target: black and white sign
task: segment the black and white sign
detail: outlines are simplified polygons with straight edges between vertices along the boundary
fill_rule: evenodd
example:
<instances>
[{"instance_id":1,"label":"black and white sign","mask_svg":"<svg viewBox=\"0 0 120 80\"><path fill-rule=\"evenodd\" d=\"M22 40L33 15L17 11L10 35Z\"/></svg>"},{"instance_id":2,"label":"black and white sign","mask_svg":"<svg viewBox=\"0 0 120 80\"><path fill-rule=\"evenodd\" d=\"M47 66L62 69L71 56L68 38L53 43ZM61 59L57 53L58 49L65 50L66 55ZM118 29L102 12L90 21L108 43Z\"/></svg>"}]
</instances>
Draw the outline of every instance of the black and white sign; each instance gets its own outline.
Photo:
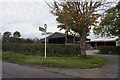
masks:
<instances>
[{"instance_id":1,"label":"black and white sign","mask_svg":"<svg viewBox=\"0 0 120 80\"><path fill-rule=\"evenodd\" d=\"M52 34L52 32L46 32L46 35ZM45 33L42 33L42 35L45 35Z\"/></svg>"},{"instance_id":2,"label":"black and white sign","mask_svg":"<svg viewBox=\"0 0 120 80\"><path fill-rule=\"evenodd\" d=\"M41 31L45 32L47 30L41 27L39 27L39 31Z\"/></svg>"}]
</instances>

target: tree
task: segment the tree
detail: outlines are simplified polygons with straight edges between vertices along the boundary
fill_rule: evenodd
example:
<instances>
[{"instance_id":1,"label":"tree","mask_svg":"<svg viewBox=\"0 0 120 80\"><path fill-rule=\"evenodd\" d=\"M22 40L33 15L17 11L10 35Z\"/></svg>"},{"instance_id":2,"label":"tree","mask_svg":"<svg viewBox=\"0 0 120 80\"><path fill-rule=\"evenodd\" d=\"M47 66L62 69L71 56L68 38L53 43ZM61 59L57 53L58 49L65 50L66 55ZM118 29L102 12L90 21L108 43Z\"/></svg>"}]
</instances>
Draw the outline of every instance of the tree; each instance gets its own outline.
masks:
<instances>
[{"instance_id":1,"label":"tree","mask_svg":"<svg viewBox=\"0 0 120 80\"><path fill-rule=\"evenodd\" d=\"M93 2L92 0L89 2L86 1L82 2L82 0L81 1L79 0L76 2L69 2L65 0L57 2L54 2L54 4L50 5L48 3L48 6L52 9L51 12L54 16L57 16L56 20L59 24L58 23L58 28L62 29L66 29L65 30L69 28L69 30L77 34L78 36L79 34L80 40L80 54L81 56L85 56L86 54L86 37L88 34L90 30L92 24L93 26L97 25L95 24L98 23L97 19L102 15L97 12L98 11L101 9L99 7L105 4L102 4L102 2Z\"/></svg>"},{"instance_id":2,"label":"tree","mask_svg":"<svg viewBox=\"0 0 120 80\"><path fill-rule=\"evenodd\" d=\"M102 18L101 22L100 22L99 26L94 28L94 33L98 35L101 34L101 36L110 36L108 37L113 36L120 36L120 0L116 6L109 9L108 9Z\"/></svg>"},{"instance_id":3,"label":"tree","mask_svg":"<svg viewBox=\"0 0 120 80\"><path fill-rule=\"evenodd\" d=\"M21 35L20 32L16 31L17 32L14 32L13 36L14 38L18 38L22 36Z\"/></svg>"},{"instance_id":4,"label":"tree","mask_svg":"<svg viewBox=\"0 0 120 80\"><path fill-rule=\"evenodd\" d=\"M4 32L3 37L3 42L9 42L10 36L11 36L11 32L7 31L8 32Z\"/></svg>"}]
</instances>

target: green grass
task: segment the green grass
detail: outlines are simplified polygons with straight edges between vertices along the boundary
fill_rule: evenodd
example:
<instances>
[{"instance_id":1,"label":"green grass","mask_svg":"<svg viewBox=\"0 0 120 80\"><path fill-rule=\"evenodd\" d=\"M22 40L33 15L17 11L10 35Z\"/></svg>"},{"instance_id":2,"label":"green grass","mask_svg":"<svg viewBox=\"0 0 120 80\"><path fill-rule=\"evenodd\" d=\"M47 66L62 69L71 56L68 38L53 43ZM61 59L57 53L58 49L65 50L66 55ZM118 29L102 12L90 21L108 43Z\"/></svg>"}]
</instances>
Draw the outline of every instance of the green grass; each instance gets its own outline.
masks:
<instances>
[{"instance_id":1,"label":"green grass","mask_svg":"<svg viewBox=\"0 0 120 80\"><path fill-rule=\"evenodd\" d=\"M79 57L47 57L45 60L43 57L39 56L28 56L20 54L9 52L2 52L2 59L6 60L10 62L17 63L28 64L37 65L51 67L66 68L83 68L81 69L85 68L83 69L88 68L99 68L103 65L105 64L106 60L103 58L93 56Z\"/></svg>"}]
</instances>

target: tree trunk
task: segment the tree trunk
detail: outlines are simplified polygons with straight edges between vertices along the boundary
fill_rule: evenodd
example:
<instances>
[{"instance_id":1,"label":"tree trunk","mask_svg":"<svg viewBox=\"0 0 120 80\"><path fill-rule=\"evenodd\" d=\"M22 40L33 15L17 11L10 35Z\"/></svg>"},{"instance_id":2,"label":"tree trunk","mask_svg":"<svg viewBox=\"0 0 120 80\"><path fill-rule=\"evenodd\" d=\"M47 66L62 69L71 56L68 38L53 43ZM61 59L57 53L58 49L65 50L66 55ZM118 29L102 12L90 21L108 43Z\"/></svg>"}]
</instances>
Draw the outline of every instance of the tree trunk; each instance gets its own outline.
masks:
<instances>
[{"instance_id":1,"label":"tree trunk","mask_svg":"<svg viewBox=\"0 0 120 80\"><path fill-rule=\"evenodd\" d=\"M86 31L84 31L80 38L80 56L86 56Z\"/></svg>"},{"instance_id":2,"label":"tree trunk","mask_svg":"<svg viewBox=\"0 0 120 80\"><path fill-rule=\"evenodd\" d=\"M67 45L67 33L65 36L65 45Z\"/></svg>"},{"instance_id":3,"label":"tree trunk","mask_svg":"<svg viewBox=\"0 0 120 80\"><path fill-rule=\"evenodd\" d=\"M75 46L75 34L73 37L73 43Z\"/></svg>"}]
</instances>

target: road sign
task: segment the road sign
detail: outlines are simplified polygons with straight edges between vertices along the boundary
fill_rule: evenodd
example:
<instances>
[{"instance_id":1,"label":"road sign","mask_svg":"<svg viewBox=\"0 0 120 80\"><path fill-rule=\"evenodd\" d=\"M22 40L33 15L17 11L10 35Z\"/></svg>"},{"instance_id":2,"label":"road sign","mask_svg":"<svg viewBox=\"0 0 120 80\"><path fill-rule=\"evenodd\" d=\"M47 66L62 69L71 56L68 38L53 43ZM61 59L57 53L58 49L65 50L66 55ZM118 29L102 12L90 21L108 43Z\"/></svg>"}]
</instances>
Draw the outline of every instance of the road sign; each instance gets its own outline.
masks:
<instances>
[{"instance_id":1,"label":"road sign","mask_svg":"<svg viewBox=\"0 0 120 80\"><path fill-rule=\"evenodd\" d=\"M52 34L52 32L46 32L46 35ZM42 35L45 35L45 33L42 33Z\"/></svg>"},{"instance_id":2,"label":"road sign","mask_svg":"<svg viewBox=\"0 0 120 80\"><path fill-rule=\"evenodd\" d=\"M46 32L46 29L45 28L39 27L40 32L41 31Z\"/></svg>"},{"instance_id":3,"label":"road sign","mask_svg":"<svg viewBox=\"0 0 120 80\"><path fill-rule=\"evenodd\" d=\"M43 33L41 34L44 35L45 35L45 59L46 57L46 35L51 34L53 34L51 32L47 32L47 24L44 25L45 28L39 27L39 31L45 32Z\"/></svg>"}]
</instances>

